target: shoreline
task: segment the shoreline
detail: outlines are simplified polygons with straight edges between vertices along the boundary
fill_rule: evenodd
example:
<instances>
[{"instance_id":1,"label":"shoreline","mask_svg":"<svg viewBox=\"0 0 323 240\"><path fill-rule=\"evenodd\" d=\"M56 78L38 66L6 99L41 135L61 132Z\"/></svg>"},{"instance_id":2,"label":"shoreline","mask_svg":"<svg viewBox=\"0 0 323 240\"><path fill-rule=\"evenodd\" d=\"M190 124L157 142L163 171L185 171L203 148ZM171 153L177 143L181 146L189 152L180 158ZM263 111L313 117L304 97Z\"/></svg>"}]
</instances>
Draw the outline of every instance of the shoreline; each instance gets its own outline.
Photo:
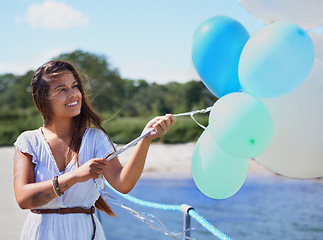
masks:
<instances>
[{"instance_id":1,"label":"shoreline","mask_svg":"<svg viewBox=\"0 0 323 240\"><path fill-rule=\"evenodd\" d=\"M145 167L141 178L146 179L165 179L169 180L184 179L192 179L191 168L191 159L195 144L196 143L178 144L167 144L153 143L149 150ZM1 194L0 199L0 210L2 214L2 218L0 220L0 239L19 239L20 233L24 222L29 211L20 209L15 199L13 185L13 167L14 147L0 147L0 178L1 176L0 187L4 194ZM248 177L256 177L257 179L271 177L286 179L293 179L273 173L262 166L254 160L250 160L249 164ZM132 148L119 155L120 162L124 164L135 148ZM323 183L323 178L318 179L310 179L319 183Z\"/></svg>"},{"instance_id":2,"label":"shoreline","mask_svg":"<svg viewBox=\"0 0 323 240\"><path fill-rule=\"evenodd\" d=\"M150 179L192 179L191 166L191 161L194 148L196 143L190 142L191 143L175 144L169 144L155 143L151 144L147 157L146 163L141 178ZM310 179L293 178L278 174L269 170L256 161L250 158L247 179L250 177L258 177L262 178L269 177L273 177L282 179L297 180L307 180L314 181L319 183L323 183L323 177ZM125 164L133 152L134 148L131 148L119 155L119 159L121 164ZM124 145L118 145L119 148Z\"/></svg>"},{"instance_id":3,"label":"shoreline","mask_svg":"<svg viewBox=\"0 0 323 240\"><path fill-rule=\"evenodd\" d=\"M150 147L142 177L147 178L172 178L176 179L181 178L192 178L191 169L191 161L195 143L191 142L192 143L176 144L171 144L153 143ZM273 176L278 175L273 172L267 169L254 160L250 160L249 163L248 175L254 175ZM120 162L124 165L131 155L134 149L132 148L119 155ZM123 145L117 146L122 147Z\"/></svg>"}]
</instances>

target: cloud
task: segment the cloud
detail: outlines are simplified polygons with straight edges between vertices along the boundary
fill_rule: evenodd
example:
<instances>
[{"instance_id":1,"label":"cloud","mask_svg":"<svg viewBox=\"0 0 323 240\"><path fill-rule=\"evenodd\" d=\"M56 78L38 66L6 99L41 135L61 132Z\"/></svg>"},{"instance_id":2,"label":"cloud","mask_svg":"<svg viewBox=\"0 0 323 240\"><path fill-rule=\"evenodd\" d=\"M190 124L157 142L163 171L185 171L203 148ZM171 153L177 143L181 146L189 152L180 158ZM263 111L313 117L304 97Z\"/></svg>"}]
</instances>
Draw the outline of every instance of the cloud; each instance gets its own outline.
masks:
<instances>
[{"instance_id":1,"label":"cloud","mask_svg":"<svg viewBox=\"0 0 323 240\"><path fill-rule=\"evenodd\" d=\"M81 11L73 9L72 7L67 5L63 2L59 2L52 0L48 0L41 4L33 4L29 6L27 10L27 15L23 19L23 20L29 24L32 28L37 29L37 28L51 30L68 30L74 27L78 27L87 25L90 19L81 12ZM21 22L22 19L17 19L17 22Z\"/></svg>"}]
</instances>

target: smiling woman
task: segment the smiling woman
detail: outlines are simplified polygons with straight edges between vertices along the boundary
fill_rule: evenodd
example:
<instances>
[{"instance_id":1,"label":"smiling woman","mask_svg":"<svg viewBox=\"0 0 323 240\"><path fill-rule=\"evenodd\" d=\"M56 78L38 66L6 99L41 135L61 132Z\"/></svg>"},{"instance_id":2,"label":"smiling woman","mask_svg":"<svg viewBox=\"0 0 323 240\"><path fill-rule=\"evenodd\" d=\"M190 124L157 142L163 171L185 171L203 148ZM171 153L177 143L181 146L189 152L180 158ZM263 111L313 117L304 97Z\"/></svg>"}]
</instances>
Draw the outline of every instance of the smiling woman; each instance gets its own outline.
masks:
<instances>
[{"instance_id":1,"label":"smiling woman","mask_svg":"<svg viewBox=\"0 0 323 240\"><path fill-rule=\"evenodd\" d=\"M94 239L101 240L105 239L104 233L100 223L94 214L95 210L94 206L110 215L115 215L100 195L93 180L98 178L97 183L102 184L101 174L117 190L123 193L129 192L141 176L150 144L153 139L164 136L176 119L171 115L156 117L148 123L143 131L146 132L153 131L138 143L135 151L126 164L123 167L116 156L108 162L106 158L115 151L115 147L101 125L101 118L92 108L88 100L79 74L71 64L61 61L51 61L38 68L33 77L31 86L34 102L43 118L44 126L36 130L23 132L15 142L14 173L14 187L17 203L23 209L31 209L22 231L21 239L46 239L50 240L59 239L78 239L83 240ZM92 124L97 128L91 128Z\"/></svg>"},{"instance_id":2,"label":"smiling woman","mask_svg":"<svg viewBox=\"0 0 323 240\"><path fill-rule=\"evenodd\" d=\"M79 115L81 111L82 101L82 95L79 89L78 83L72 73L66 73L56 77L54 82L51 85L49 89L49 98L53 113L53 116L58 117L66 118L67 117L73 117Z\"/></svg>"}]
</instances>

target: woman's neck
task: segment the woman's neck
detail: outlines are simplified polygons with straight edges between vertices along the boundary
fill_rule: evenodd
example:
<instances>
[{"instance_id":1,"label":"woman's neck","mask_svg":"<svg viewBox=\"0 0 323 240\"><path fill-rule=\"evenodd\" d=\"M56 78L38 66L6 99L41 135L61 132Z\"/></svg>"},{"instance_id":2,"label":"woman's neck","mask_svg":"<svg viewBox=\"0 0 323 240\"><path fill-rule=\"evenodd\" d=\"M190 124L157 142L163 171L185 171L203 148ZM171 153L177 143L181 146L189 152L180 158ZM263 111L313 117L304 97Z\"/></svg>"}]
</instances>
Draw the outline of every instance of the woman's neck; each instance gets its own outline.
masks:
<instances>
[{"instance_id":1,"label":"woman's neck","mask_svg":"<svg viewBox=\"0 0 323 240\"><path fill-rule=\"evenodd\" d=\"M69 138L72 136L72 130L73 132L72 125L72 119L71 119L67 121L62 120L58 121L58 120L51 121L51 123L43 127L45 128L53 133L58 137L62 139Z\"/></svg>"}]
</instances>

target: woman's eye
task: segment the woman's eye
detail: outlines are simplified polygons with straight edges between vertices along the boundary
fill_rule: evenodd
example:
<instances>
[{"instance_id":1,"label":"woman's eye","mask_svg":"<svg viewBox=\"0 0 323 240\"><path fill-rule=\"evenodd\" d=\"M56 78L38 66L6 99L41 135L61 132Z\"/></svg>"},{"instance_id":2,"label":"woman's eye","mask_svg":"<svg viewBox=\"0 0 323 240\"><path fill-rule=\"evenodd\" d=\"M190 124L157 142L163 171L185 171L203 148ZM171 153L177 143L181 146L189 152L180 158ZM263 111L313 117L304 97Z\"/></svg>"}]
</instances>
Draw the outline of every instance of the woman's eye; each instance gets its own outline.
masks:
<instances>
[{"instance_id":1,"label":"woman's eye","mask_svg":"<svg viewBox=\"0 0 323 240\"><path fill-rule=\"evenodd\" d=\"M64 92L66 90L62 88L63 89L59 89L58 92Z\"/></svg>"},{"instance_id":2,"label":"woman's eye","mask_svg":"<svg viewBox=\"0 0 323 240\"><path fill-rule=\"evenodd\" d=\"M73 85L72 89L73 88L78 88L78 85Z\"/></svg>"}]
</instances>

